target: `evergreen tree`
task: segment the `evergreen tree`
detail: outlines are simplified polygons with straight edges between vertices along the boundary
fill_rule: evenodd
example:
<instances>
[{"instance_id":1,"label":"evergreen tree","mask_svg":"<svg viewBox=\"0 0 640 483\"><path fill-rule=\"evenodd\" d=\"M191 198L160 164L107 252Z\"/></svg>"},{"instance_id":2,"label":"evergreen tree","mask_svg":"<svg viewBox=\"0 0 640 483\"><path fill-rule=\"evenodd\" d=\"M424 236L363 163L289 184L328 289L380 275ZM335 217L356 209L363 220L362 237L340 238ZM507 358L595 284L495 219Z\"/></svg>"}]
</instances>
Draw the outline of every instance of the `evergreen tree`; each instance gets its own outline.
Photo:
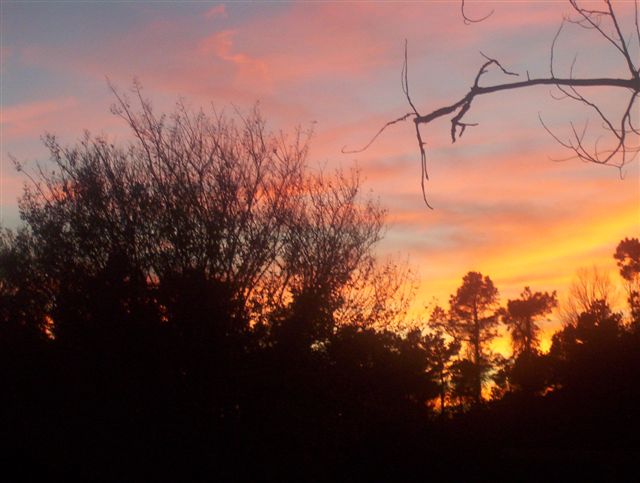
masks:
<instances>
[{"instance_id":1,"label":"evergreen tree","mask_svg":"<svg viewBox=\"0 0 640 483\"><path fill-rule=\"evenodd\" d=\"M464 370L466 385L470 384L472 388L471 393L474 404L479 404L482 399L482 391L483 381L491 366L491 351L488 345L496 335L496 327L499 321L496 311L498 303L498 291L489 277L477 272L469 272L464 276L462 285L458 289L455 295L450 296L449 320L447 325L449 333L457 340L465 344L469 364L466 365Z\"/></svg>"}]
</instances>

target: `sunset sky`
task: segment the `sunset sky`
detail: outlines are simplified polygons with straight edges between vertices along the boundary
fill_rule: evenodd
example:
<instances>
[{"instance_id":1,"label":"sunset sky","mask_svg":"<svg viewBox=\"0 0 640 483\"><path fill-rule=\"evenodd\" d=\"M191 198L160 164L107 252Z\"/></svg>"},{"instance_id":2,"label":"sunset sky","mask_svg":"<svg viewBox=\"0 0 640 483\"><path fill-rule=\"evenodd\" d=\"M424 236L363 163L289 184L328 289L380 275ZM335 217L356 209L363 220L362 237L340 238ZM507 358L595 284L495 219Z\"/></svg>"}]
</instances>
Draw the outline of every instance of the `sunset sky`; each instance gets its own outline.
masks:
<instances>
[{"instance_id":1,"label":"sunset sky","mask_svg":"<svg viewBox=\"0 0 640 483\"><path fill-rule=\"evenodd\" d=\"M429 304L434 296L444 305L467 271L476 270L493 278L503 300L517 296L526 284L534 290L558 290L561 295L578 267L598 264L616 274L612 254L622 237L640 237L640 189L638 160L619 170L575 161L553 162L568 155L540 126L538 112L561 138L570 135L570 119L580 128L591 115L584 107L551 98L549 86L509 92L479 98L465 118L475 123L455 145L450 143L448 118L423 128L431 179L426 190L434 211L425 207L421 196L419 155L412 122L392 126L365 153L341 154L342 147L359 148L386 122L409 111L400 84L404 39L408 41L409 81L413 100L423 114L456 101L467 92L483 59L480 51L526 77L548 76L550 45L563 16L569 13L569 2L470 3L467 14L478 18L494 9L494 14L481 24L464 25L459 2L312 2L234 3L180 2L2 2L1 36L1 219L3 226L18 226L17 201L24 179L12 169L9 153L24 162L47 158L39 138L45 132L55 133L68 144L77 140L85 129L120 140L126 139L126 127L108 111L113 99L105 79L126 90L137 77L158 110L169 110L180 97L193 106L249 109L256 101L273 129L289 130L298 125L314 128L310 159L312 166L359 166L367 193L370 189L388 210L388 229L380 254L408 258L420 277L416 308ZM574 28L565 30L557 43L556 64L558 73L566 76L576 52L575 77L625 76L625 61L602 37ZM613 114L620 105L620 93L602 89L591 92ZM618 2L625 29L631 33L633 4ZM513 81L492 70L482 83Z\"/></svg>"}]
</instances>

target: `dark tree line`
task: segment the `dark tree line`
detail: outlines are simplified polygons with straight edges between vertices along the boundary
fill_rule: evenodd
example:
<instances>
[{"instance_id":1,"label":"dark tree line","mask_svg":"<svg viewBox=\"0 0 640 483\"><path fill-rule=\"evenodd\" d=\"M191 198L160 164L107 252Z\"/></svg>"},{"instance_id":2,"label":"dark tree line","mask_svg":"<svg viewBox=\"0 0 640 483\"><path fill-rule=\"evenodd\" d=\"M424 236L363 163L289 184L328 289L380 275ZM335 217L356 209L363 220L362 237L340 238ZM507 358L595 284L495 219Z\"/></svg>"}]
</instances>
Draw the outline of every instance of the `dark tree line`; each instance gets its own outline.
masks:
<instances>
[{"instance_id":1,"label":"dark tree line","mask_svg":"<svg viewBox=\"0 0 640 483\"><path fill-rule=\"evenodd\" d=\"M562 415L566 406L582 397L609 410L619 403L604 399L603 380L613 396L623 400L621 417L634 418L639 390L631 377L638 373L638 239L623 239L615 255L629 290L630 315L613 312L606 300L594 300L556 335L549 354L539 352L539 321L556 305L556 293L525 291L500 309L497 290L489 276L468 272L446 310L435 308L426 327L405 331L390 330L405 318L411 274L396 265L378 261L373 250L382 236L384 212L377 203L361 195L357 172L317 173L307 166L308 135L300 130L292 136L269 132L257 111L233 119L221 113L192 112L180 104L172 115L158 116L135 88L137 108L119 92L114 110L131 127L132 141L123 147L87 134L76 146L62 146L54 136L45 137L51 160L33 169L18 167L29 179L19 203L23 226L0 235L0 361L2 457L26 477L37 472L91 480L190 479L201 473L226 479L299 477L307 480L358 479L374 471L378 478L429 464L432 472L443 471L454 456L489 442L517 410L529 407L531 415ZM501 321L513 337L514 358L504 359L491 352L491 342ZM637 441L623 431L639 427L607 415L629 444ZM561 443L577 440L582 423L568 419L573 428ZM543 425L531 434L531 442L547 444ZM494 444L516 445L521 435L515 431Z\"/></svg>"},{"instance_id":2,"label":"dark tree line","mask_svg":"<svg viewBox=\"0 0 640 483\"><path fill-rule=\"evenodd\" d=\"M257 110L233 119L221 113L192 112L180 104L170 116L157 115L135 87L135 104L119 92L113 111L129 125L134 139L124 147L87 134L78 144L66 147L50 134L43 139L50 153L49 162L30 169L17 164L29 180L19 204L23 227L0 235L0 334L3 399L1 416L8 450L50 470L75 468L78 476L120 479L117 468L155 468L161 477L174 461L234 472L310 464L309 472L323 469L314 456L325 445L338 447L327 453L341 459L341 447L355 448L375 431L393 430L399 420L407 427L425 415L424 402L436 396L437 386L430 348L417 333L404 337L385 329L405 314L410 273L391 262L380 262L373 252L382 235L384 210L361 194L357 172L321 173L307 167L308 132L270 133Z\"/></svg>"},{"instance_id":3,"label":"dark tree line","mask_svg":"<svg viewBox=\"0 0 640 483\"><path fill-rule=\"evenodd\" d=\"M534 292L526 286L518 299L509 299L504 307L499 306L498 291L489 277L476 272L467 273L455 295L451 295L448 311L438 306L432 310L428 323L429 331L454 347L443 364L447 367L447 377L442 379L441 407L447 399L454 410L477 406L487 399L503 398L506 394L541 395L567 386L577 381L572 376L577 374L592 383L599 370L586 368L591 364L598 365L617 351L622 351L632 358L618 368L622 371L635 370L639 354L635 353L640 325L638 317L637 280L640 273L640 241L636 238L626 238L619 243L614 255L627 289L627 311L617 312L611 306L609 291L615 288L604 275L597 271L581 271L578 278L571 287L569 297L563 308L564 327L553 335L549 354L540 350L540 322L558 306L556 292ZM500 322L510 336L512 355L508 359L491 351L491 342L497 335ZM610 367L602 375L609 374Z\"/></svg>"}]
</instances>

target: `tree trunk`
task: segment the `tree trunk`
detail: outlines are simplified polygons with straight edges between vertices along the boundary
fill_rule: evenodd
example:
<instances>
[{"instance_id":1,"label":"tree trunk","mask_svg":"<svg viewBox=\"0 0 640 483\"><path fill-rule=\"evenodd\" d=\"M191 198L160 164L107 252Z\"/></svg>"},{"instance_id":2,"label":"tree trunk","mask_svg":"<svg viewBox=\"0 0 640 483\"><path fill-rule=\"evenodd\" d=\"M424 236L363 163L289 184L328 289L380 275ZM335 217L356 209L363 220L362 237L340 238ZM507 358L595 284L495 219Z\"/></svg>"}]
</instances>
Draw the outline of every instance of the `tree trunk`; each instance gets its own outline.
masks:
<instances>
[{"instance_id":1,"label":"tree trunk","mask_svg":"<svg viewBox=\"0 0 640 483\"><path fill-rule=\"evenodd\" d=\"M481 401L482 395L481 393L482 389L480 369L480 362L481 357L480 352L480 330L477 306L475 302L473 307L474 327L474 334L473 338L474 352L474 358L475 372L474 376L475 390L475 404L479 405Z\"/></svg>"},{"instance_id":2,"label":"tree trunk","mask_svg":"<svg viewBox=\"0 0 640 483\"><path fill-rule=\"evenodd\" d=\"M445 387L444 374L444 370L440 371L440 381L441 385L440 392L440 411L441 417L444 417L445 407Z\"/></svg>"}]
</instances>

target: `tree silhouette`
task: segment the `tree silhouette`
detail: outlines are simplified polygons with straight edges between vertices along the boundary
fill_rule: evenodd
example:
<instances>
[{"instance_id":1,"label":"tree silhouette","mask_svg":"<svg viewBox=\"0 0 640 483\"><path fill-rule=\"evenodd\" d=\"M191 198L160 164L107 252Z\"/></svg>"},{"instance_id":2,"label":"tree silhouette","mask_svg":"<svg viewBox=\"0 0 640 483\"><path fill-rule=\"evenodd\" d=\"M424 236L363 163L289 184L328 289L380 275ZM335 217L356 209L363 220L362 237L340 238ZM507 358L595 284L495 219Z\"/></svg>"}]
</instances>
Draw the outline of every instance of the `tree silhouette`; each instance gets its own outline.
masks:
<instances>
[{"instance_id":1,"label":"tree silhouette","mask_svg":"<svg viewBox=\"0 0 640 483\"><path fill-rule=\"evenodd\" d=\"M636 238L625 238L617 245L614 257L620 270L620 274L627 284L628 298L629 307L631 311L631 319L636 326L640 328L640 241Z\"/></svg>"},{"instance_id":2,"label":"tree silhouette","mask_svg":"<svg viewBox=\"0 0 640 483\"><path fill-rule=\"evenodd\" d=\"M289 340L295 337L307 348L315 342L325 341L333 332L340 315L363 323L360 314L348 314L349 309L363 308L368 300L361 300L355 306L345 307L345 294L360 276L371 277L375 275L377 263L372 249L381 238L384 212L376 202L360 200L360 186L357 172L352 172L350 177L339 171L332 178L322 173L304 178L302 183L301 198L291 211L284 240L277 281L280 290L277 305L282 307L281 313L277 318L275 332ZM385 292L390 301L394 293ZM383 301L378 312L386 305Z\"/></svg>"},{"instance_id":3,"label":"tree silhouette","mask_svg":"<svg viewBox=\"0 0 640 483\"><path fill-rule=\"evenodd\" d=\"M482 399L482 390L483 380L490 367L490 360L491 356L488 344L497 334L495 328L499 321L496 312L498 301L498 291L489 277L477 272L469 272L463 278L462 284L457 290L456 294L450 297L449 317L446 328L454 338L465 344L469 360L460 366L458 386L464 387L463 394L472 396L475 404L479 404Z\"/></svg>"},{"instance_id":4,"label":"tree silhouette","mask_svg":"<svg viewBox=\"0 0 640 483\"><path fill-rule=\"evenodd\" d=\"M483 362L478 364L469 359L461 359L453 362L450 369L451 377L451 394L454 400L457 400L459 406L464 408L470 400L477 406L481 400L482 382L488 369L488 365Z\"/></svg>"},{"instance_id":5,"label":"tree silhouette","mask_svg":"<svg viewBox=\"0 0 640 483\"><path fill-rule=\"evenodd\" d=\"M557 300L555 291L550 294L547 292L537 292L533 293L529 287L525 287L519 299L514 299L508 300L506 309L501 314L503 323L505 323L509 329L511 335L513 351L515 356L525 355L530 357L538 350L539 342L539 328L535 320L550 313L553 308L557 305Z\"/></svg>"},{"instance_id":6,"label":"tree silhouette","mask_svg":"<svg viewBox=\"0 0 640 483\"><path fill-rule=\"evenodd\" d=\"M263 286L282 244L287 218L295 198L290 194L299 188L305 163L306 141L300 136L288 139L266 133L264 121L256 110L239 123L222 116L207 116L203 112L191 113L179 104L172 117L156 116L138 88L134 91L139 98L140 112L135 112L127 98L119 96L114 111L126 119L135 138L127 147L118 147L103 139L86 136L78 146L64 147L52 135L45 138L54 168L38 168L34 176L23 170L32 180L20 202L21 216L26 223L40 269L63 288L72 288L81 277L94 277L118 263L123 278L160 289L165 284L177 285L180 278L192 279L195 273L226 287L235 307L242 312L232 316L246 319L257 287ZM63 321L53 318L58 330ZM74 297L82 297L82 287Z\"/></svg>"},{"instance_id":7,"label":"tree silhouette","mask_svg":"<svg viewBox=\"0 0 640 483\"><path fill-rule=\"evenodd\" d=\"M4 229L0 234L0 340L8 343L18 337L23 337L39 339L45 336L48 330L49 286L46 279L37 269L34 263L34 248L33 241L22 230L17 233Z\"/></svg>"},{"instance_id":8,"label":"tree silhouette","mask_svg":"<svg viewBox=\"0 0 640 483\"><path fill-rule=\"evenodd\" d=\"M559 305L559 314L562 321L567 325L575 324L578 318L581 314L590 310L594 303L600 301L604 301L609 305L611 305L616 295L616 288L607 272L595 265L589 268L585 267L578 269L568 289L567 295L564 301Z\"/></svg>"},{"instance_id":9,"label":"tree silhouette","mask_svg":"<svg viewBox=\"0 0 640 483\"><path fill-rule=\"evenodd\" d=\"M622 317L620 313L612 312L607 302L603 300L597 300L588 309L580 314L575 322L568 325L553 336L550 354L558 383L575 391L591 393L599 393L605 390L607 384L613 384L619 371L636 370L631 367L624 368L619 359L622 354L621 338L624 334L622 324Z\"/></svg>"},{"instance_id":10,"label":"tree silhouette","mask_svg":"<svg viewBox=\"0 0 640 483\"><path fill-rule=\"evenodd\" d=\"M445 311L442 307L436 305L431 312L428 324L430 332L427 336L429 340L425 345L430 352L431 358L434 362L434 370L436 374L439 385L439 393L440 413L443 417L445 413L447 394L450 393L454 386L452 378L454 371L455 363L452 359L459 353L461 346L460 342L454 338L449 337L449 341L445 336L446 329L448 325L447 315Z\"/></svg>"},{"instance_id":11,"label":"tree silhouette","mask_svg":"<svg viewBox=\"0 0 640 483\"><path fill-rule=\"evenodd\" d=\"M29 180L19 204L24 228L0 234L0 385L9 395L0 408L0 420L15 448L28 448L28 457L48 468L74 468L80 477L116 480L148 474L164 479L200 460L219 471L241 471L252 477L251 460L259 467L277 468L276 460L288 453L287 467L303 467L311 459L319 472L327 461L340 461L363 445L385 449L389 443L380 434L419 432L428 419L429 403L438 395L441 366L435 339L413 332L398 334L385 329L404 315L411 286L409 272L392 262L379 263L373 250L383 234L384 209L362 194L357 172L311 173L306 162L308 136L298 130L293 136L271 134L257 109L236 118L187 110L181 103L170 116L157 115L135 85L133 102L117 92L113 111L127 121L133 140L121 146L88 134L75 146L65 147L53 136L45 137L51 160L33 170L17 165Z\"/></svg>"},{"instance_id":12,"label":"tree silhouette","mask_svg":"<svg viewBox=\"0 0 640 483\"><path fill-rule=\"evenodd\" d=\"M313 338L326 337L336 320L373 324L400 317L406 307L405 272L392 263L379 264L372 251L381 238L385 212L375 202L362 198L357 172L309 175L306 160L308 136L299 130L292 136L270 134L257 109L237 121L216 113L192 112L180 103L170 116L156 115L137 84L134 88L135 103L114 89L117 101L112 110L126 121L134 137L127 147L119 147L101 138L86 136L78 146L64 147L51 134L45 138L54 169L37 166L35 174L16 164L31 180L20 203L21 214L29 230L17 236L15 246L30 246L40 270L56 285L47 296L53 300L55 291L63 287L69 298L83 298L80 280L118 269L122 280L153 291L161 310L170 315L181 312L180 320L195 319L184 310L195 310L193 303L179 302L180 292L187 296L194 283L214 284L220 296L230 301L217 308L234 311L223 315L233 326L220 327L219 336L248 330L250 321L268 323L269 314L295 306L298 298L317 303L319 317L323 310L330 320ZM64 317L53 317L55 331L63 330Z\"/></svg>"}]
</instances>

